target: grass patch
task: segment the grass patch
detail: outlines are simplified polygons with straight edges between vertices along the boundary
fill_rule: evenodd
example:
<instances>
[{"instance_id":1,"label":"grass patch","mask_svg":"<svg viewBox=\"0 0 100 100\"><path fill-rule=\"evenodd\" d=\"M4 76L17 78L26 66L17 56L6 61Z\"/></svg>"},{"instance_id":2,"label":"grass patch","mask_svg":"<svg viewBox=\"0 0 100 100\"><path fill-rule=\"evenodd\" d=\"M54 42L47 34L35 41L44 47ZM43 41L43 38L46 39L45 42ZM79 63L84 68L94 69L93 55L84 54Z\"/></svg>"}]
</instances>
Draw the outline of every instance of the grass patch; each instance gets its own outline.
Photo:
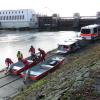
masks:
<instances>
[{"instance_id":1,"label":"grass patch","mask_svg":"<svg viewBox=\"0 0 100 100\"><path fill-rule=\"evenodd\" d=\"M16 100L25 100L25 98L29 93L30 95L30 93L33 89L37 89L41 87L39 86L41 86L47 82L47 80L43 79L41 80L40 80L35 83L34 83L30 86L25 87L23 91L22 91L16 96L11 99Z\"/></svg>"}]
</instances>

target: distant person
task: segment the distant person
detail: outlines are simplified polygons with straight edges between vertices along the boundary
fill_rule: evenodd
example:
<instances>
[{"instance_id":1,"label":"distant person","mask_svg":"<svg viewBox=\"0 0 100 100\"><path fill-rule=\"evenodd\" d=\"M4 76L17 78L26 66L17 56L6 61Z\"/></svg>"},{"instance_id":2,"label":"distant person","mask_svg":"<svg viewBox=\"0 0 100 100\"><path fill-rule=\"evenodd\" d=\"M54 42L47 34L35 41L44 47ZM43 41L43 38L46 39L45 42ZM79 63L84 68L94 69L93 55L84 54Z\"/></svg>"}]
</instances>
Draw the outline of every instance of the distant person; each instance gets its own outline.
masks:
<instances>
[{"instance_id":1,"label":"distant person","mask_svg":"<svg viewBox=\"0 0 100 100\"><path fill-rule=\"evenodd\" d=\"M45 51L39 48L40 49L38 49L40 53L40 58L43 60L41 61L45 61L46 53Z\"/></svg>"},{"instance_id":2,"label":"distant person","mask_svg":"<svg viewBox=\"0 0 100 100\"><path fill-rule=\"evenodd\" d=\"M17 55L18 61L22 61L23 58L23 54L19 51L18 50Z\"/></svg>"},{"instance_id":3,"label":"distant person","mask_svg":"<svg viewBox=\"0 0 100 100\"><path fill-rule=\"evenodd\" d=\"M6 70L6 74L9 72L10 68L10 67L13 63L13 62L10 58L6 58L5 61L6 66L7 66Z\"/></svg>"},{"instance_id":4,"label":"distant person","mask_svg":"<svg viewBox=\"0 0 100 100\"><path fill-rule=\"evenodd\" d=\"M29 48L29 52L33 58L35 54L35 49L31 44L30 50Z\"/></svg>"}]
</instances>

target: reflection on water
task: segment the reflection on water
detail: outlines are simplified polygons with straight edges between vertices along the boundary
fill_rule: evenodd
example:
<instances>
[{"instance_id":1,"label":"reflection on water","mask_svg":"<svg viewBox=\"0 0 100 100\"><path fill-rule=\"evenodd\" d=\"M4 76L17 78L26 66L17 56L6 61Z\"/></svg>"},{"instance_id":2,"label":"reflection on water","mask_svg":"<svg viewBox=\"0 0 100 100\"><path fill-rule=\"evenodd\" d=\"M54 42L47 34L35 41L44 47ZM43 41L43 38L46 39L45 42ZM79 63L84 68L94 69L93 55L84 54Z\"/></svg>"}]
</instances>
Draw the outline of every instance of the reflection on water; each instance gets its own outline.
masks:
<instances>
[{"instance_id":1,"label":"reflection on water","mask_svg":"<svg viewBox=\"0 0 100 100\"><path fill-rule=\"evenodd\" d=\"M37 49L40 48L44 49L45 51L49 51L53 49L57 48L57 44L60 42L65 40L69 38L73 38L77 36L78 32L68 31L51 32L38 32L30 31L32 32L26 31L3 31L2 33L1 31L0 38L0 52L1 50L0 57L0 64L1 68L0 69L4 67L5 66L4 62L5 58L9 57L12 58L13 61L17 61L16 54L16 53L18 50L22 51L22 52L24 56L25 57L29 56L29 54L28 50L31 44L32 45L36 48L36 50L38 53Z\"/></svg>"}]
</instances>

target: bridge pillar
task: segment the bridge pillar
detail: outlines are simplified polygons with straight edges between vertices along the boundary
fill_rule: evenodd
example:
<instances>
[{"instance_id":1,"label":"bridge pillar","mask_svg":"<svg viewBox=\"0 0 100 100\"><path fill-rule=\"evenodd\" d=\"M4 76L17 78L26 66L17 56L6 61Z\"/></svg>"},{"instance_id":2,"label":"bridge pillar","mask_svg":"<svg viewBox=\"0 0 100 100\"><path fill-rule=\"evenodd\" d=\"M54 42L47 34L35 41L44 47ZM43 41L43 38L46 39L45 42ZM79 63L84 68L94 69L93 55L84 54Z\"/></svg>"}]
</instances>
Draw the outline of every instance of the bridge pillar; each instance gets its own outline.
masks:
<instances>
[{"instance_id":1,"label":"bridge pillar","mask_svg":"<svg viewBox=\"0 0 100 100\"><path fill-rule=\"evenodd\" d=\"M100 12L97 12L96 15L96 24L100 24Z\"/></svg>"},{"instance_id":2,"label":"bridge pillar","mask_svg":"<svg viewBox=\"0 0 100 100\"><path fill-rule=\"evenodd\" d=\"M73 21L73 28L79 28L80 26L80 14L78 13L74 13L73 18L74 18Z\"/></svg>"},{"instance_id":3,"label":"bridge pillar","mask_svg":"<svg viewBox=\"0 0 100 100\"><path fill-rule=\"evenodd\" d=\"M58 22L59 18L60 18L58 14L53 14L52 17L52 28L57 28L58 26Z\"/></svg>"}]
</instances>

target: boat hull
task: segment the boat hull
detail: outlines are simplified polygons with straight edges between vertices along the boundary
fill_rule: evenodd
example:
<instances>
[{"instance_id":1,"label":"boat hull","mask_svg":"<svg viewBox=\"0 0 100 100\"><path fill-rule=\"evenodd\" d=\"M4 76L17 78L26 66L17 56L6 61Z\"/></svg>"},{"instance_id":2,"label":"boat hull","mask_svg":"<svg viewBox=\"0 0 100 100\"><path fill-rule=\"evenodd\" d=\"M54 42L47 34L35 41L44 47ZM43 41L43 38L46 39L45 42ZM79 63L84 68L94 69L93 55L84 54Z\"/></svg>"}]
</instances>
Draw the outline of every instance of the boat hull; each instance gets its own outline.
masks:
<instances>
[{"instance_id":1,"label":"boat hull","mask_svg":"<svg viewBox=\"0 0 100 100\"><path fill-rule=\"evenodd\" d=\"M45 62L40 65L40 64L36 66L32 69L30 69L30 75L28 75L28 79L33 80L38 80L45 76L54 71L58 68L59 68L62 63L63 65L64 59L64 58L58 61L57 62L56 64L52 65L48 65L48 63L45 63ZM21 77L26 77L27 75L26 71L25 73L21 73L20 76ZM31 74L32 71L34 74ZM52 62L53 62L53 61L52 60ZM35 67L36 67L36 68L35 69Z\"/></svg>"}]
</instances>

